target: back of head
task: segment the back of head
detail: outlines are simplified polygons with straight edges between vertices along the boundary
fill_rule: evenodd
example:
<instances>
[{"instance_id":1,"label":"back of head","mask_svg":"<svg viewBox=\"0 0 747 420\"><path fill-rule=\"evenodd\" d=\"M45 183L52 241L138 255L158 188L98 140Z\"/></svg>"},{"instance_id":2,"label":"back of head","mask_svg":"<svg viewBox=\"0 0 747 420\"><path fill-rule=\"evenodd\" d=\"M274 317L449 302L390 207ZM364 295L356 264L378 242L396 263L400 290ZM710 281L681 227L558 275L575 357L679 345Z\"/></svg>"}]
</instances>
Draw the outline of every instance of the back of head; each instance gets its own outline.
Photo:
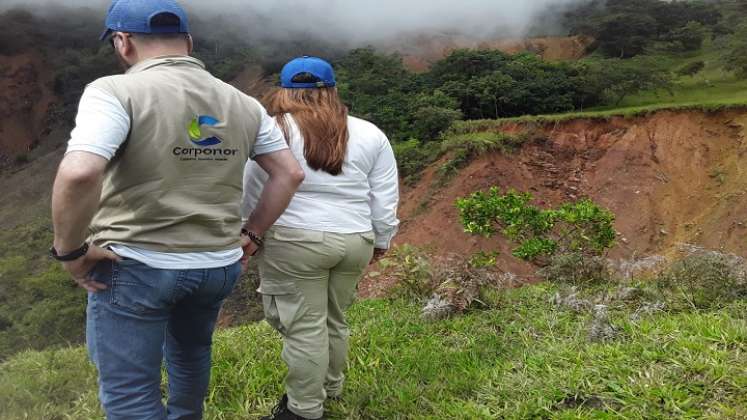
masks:
<instances>
[{"instance_id":1,"label":"back of head","mask_svg":"<svg viewBox=\"0 0 747 420\"><path fill-rule=\"evenodd\" d=\"M314 57L303 57L292 61L285 66L281 74L281 86L269 95L266 100L269 113L277 118L279 124L288 139L290 133L288 115L292 116L304 139L304 152L307 164L311 169L324 171L334 175L341 175L349 141L348 120L348 109L342 102L335 87L336 83L332 66L325 61Z\"/></svg>"},{"instance_id":2,"label":"back of head","mask_svg":"<svg viewBox=\"0 0 747 420\"><path fill-rule=\"evenodd\" d=\"M132 38L137 47L144 50L152 50L153 53L158 54L160 50L167 54L171 51L182 51L191 49L191 40L189 36L189 24L186 12L175 0L114 0L108 11L105 24L106 28L100 39L104 40L111 36L112 40L120 33L128 34L127 38Z\"/></svg>"},{"instance_id":3,"label":"back of head","mask_svg":"<svg viewBox=\"0 0 747 420\"><path fill-rule=\"evenodd\" d=\"M135 34L159 35L189 34L189 25L187 13L176 0L113 0L106 17L106 28L99 39L104 40L114 32L123 32Z\"/></svg>"}]
</instances>

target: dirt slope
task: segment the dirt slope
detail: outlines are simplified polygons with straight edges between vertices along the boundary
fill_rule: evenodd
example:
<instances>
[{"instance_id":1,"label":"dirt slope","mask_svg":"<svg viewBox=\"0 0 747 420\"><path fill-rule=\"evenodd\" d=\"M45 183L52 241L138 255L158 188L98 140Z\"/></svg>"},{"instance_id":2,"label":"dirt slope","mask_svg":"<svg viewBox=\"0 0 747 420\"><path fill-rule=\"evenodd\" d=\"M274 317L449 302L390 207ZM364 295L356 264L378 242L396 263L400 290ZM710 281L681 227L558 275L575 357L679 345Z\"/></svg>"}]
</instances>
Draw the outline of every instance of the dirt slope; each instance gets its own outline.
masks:
<instances>
[{"instance_id":1,"label":"dirt slope","mask_svg":"<svg viewBox=\"0 0 747 420\"><path fill-rule=\"evenodd\" d=\"M398 53L402 56L406 67L413 71L425 71L435 62L445 57L455 50L463 48L495 49L513 54L526 51L535 53L548 60L575 60L585 56L588 48L593 42L591 38L579 36L569 37L550 37L523 39L506 39L488 40L452 35L420 35L405 39L394 45L382 46L383 50Z\"/></svg>"},{"instance_id":2,"label":"dirt slope","mask_svg":"<svg viewBox=\"0 0 747 420\"><path fill-rule=\"evenodd\" d=\"M39 141L42 136L48 134L47 125L48 112L55 99L51 90L52 86L51 72L45 71L43 59L37 54L30 52L12 56L0 56L0 156L14 156L28 151Z\"/></svg>"},{"instance_id":3,"label":"dirt slope","mask_svg":"<svg viewBox=\"0 0 747 420\"><path fill-rule=\"evenodd\" d=\"M628 119L614 118L607 120L577 120L537 127L515 124L500 128L511 133L534 129L547 141L526 145L515 155L507 156L496 153L484 156L471 163L446 187L434 192L432 184L438 164L433 166L415 188L404 190L401 214L404 222L397 242L429 246L440 254L455 253L469 255L478 251L500 249L500 264L504 269L527 275L530 269L510 256L510 245L499 237L488 239L469 236L462 231L454 204L456 198L493 186L533 192L539 204L553 204L582 197L590 197L613 211L617 216L618 244L612 253L613 258L673 253L679 243L691 243L744 255L747 251L747 145L745 141L747 110L707 114L700 112L660 112L651 116Z\"/></svg>"}]
</instances>

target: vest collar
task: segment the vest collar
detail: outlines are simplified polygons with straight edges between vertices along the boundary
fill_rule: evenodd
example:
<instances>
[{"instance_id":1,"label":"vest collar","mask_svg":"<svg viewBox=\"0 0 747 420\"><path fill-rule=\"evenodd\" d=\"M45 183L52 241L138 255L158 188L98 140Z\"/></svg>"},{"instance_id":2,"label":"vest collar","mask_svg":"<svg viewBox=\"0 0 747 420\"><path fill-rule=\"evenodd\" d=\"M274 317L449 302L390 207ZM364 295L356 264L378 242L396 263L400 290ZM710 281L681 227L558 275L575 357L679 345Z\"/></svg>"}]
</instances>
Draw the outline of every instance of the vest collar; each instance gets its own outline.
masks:
<instances>
[{"instance_id":1,"label":"vest collar","mask_svg":"<svg viewBox=\"0 0 747 420\"><path fill-rule=\"evenodd\" d=\"M169 56L161 56L145 60L135 65L128 70L126 74L138 73L158 66L167 65L189 65L205 69L206 67L203 62L193 57L176 55L171 55Z\"/></svg>"}]
</instances>

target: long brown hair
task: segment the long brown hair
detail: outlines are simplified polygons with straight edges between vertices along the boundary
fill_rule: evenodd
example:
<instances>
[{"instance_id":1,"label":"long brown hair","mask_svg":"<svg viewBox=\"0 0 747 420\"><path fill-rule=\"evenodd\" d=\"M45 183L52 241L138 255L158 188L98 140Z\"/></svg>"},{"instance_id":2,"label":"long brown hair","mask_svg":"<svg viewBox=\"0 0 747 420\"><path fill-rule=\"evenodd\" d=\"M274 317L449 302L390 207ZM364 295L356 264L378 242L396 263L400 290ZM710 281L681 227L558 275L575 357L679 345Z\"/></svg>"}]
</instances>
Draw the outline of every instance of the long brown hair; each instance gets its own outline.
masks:
<instances>
[{"instance_id":1,"label":"long brown hair","mask_svg":"<svg viewBox=\"0 0 747 420\"><path fill-rule=\"evenodd\" d=\"M265 97L266 107L271 116L275 116L280 127L289 141L290 125L287 115L291 115L298 126L304 139L304 153L308 166L315 170L322 170L333 175L340 175L346 155L349 138L348 123L348 109L342 102L335 88L306 88L296 89L278 88Z\"/></svg>"}]
</instances>

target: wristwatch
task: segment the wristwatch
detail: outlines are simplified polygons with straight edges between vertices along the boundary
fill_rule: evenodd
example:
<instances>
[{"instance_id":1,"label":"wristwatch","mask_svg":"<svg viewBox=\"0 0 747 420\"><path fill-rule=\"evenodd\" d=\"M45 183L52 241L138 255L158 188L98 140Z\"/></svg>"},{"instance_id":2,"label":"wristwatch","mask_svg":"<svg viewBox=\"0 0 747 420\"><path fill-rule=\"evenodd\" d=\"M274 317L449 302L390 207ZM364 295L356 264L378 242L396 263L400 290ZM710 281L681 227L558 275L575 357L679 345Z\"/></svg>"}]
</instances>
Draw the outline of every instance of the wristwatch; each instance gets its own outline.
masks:
<instances>
[{"instance_id":1,"label":"wristwatch","mask_svg":"<svg viewBox=\"0 0 747 420\"><path fill-rule=\"evenodd\" d=\"M54 247L51 247L50 252L51 257L58 261L67 262L74 261L86 255L89 249L89 243L84 243L81 247L74 251L65 255L60 255Z\"/></svg>"}]
</instances>

